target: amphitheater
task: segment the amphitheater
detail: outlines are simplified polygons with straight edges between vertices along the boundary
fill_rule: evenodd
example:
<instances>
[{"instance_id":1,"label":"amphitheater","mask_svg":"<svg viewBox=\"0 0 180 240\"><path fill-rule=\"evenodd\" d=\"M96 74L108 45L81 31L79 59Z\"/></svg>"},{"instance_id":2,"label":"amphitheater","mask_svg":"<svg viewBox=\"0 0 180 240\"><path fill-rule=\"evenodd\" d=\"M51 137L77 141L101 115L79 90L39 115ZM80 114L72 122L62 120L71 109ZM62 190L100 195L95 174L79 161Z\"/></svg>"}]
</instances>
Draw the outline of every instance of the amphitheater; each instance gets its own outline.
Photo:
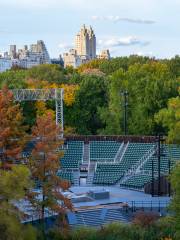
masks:
<instances>
[{"instance_id":1,"label":"amphitheater","mask_svg":"<svg viewBox=\"0 0 180 240\"><path fill-rule=\"evenodd\" d=\"M96 136L91 136L87 137L67 137L65 144L66 147L63 158L61 160L61 169L58 174L63 178L69 180L73 186L82 186L111 185L143 191L145 184L151 181L152 177L152 160L154 164L154 176L157 177L158 169L158 163L156 154L156 143L154 137L140 137ZM168 175L169 171L169 162L171 167L180 159L180 148L175 145L171 145L163 144L162 147L163 154L160 165L161 175Z\"/></svg>"},{"instance_id":2,"label":"amphitheater","mask_svg":"<svg viewBox=\"0 0 180 240\"><path fill-rule=\"evenodd\" d=\"M169 185L166 180L167 189L164 191L163 182L171 171L176 162L180 159L180 147L176 145L161 144L161 151L160 164L158 164L157 147L156 137L150 136L146 136L142 137L134 136L69 136L65 138L64 147L64 156L60 159L61 167L57 174L60 177L69 181L71 185L69 192L63 193L72 200L74 207L74 211L66 213L68 222L71 227L88 226L98 227L114 221L129 222L133 219L134 214L138 211L149 211L158 213L161 216L169 213L167 207L171 199ZM54 216L48 214L47 215L47 225L51 226L55 220ZM159 171L161 178L161 192L157 192ZM155 189L152 197L152 182Z\"/></svg>"}]
</instances>

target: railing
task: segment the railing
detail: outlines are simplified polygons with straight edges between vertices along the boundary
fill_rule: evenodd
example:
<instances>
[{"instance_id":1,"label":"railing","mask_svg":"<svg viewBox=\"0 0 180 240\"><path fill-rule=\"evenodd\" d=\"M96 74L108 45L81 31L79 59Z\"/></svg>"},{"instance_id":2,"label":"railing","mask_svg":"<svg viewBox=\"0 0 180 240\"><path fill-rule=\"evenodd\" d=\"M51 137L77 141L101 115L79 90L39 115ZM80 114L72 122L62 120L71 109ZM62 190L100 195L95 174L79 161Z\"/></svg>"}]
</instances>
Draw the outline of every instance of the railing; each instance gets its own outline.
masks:
<instances>
[{"instance_id":1,"label":"railing","mask_svg":"<svg viewBox=\"0 0 180 240\"><path fill-rule=\"evenodd\" d=\"M95 161L99 163L110 163L108 162L114 163L114 162L113 158L98 158L100 159L96 158L91 158L91 161Z\"/></svg>"},{"instance_id":2,"label":"railing","mask_svg":"<svg viewBox=\"0 0 180 240\"><path fill-rule=\"evenodd\" d=\"M169 200L163 200L165 201L157 200L146 201L142 200L144 201L128 201L126 202L132 212L136 212L138 210L144 211L148 210L152 211L157 210L155 211L161 212L162 209L166 209L166 211L168 211L168 207L170 202Z\"/></svg>"},{"instance_id":3,"label":"railing","mask_svg":"<svg viewBox=\"0 0 180 240\"><path fill-rule=\"evenodd\" d=\"M108 162L104 161L106 162L102 161L100 162L96 162L97 164L102 165L119 165L119 162L109 161L110 162L106 161Z\"/></svg>"},{"instance_id":4,"label":"railing","mask_svg":"<svg viewBox=\"0 0 180 240\"><path fill-rule=\"evenodd\" d=\"M83 164L84 157L84 153L85 149L84 151L85 145L83 141L82 155L82 162Z\"/></svg>"},{"instance_id":5,"label":"railing","mask_svg":"<svg viewBox=\"0 0 180 240\"><path fill-rule=\"evenodd\" d=\"M170 202L170 198L169 200L162 200L156 199L158 200L152 200L132 201L126 201L122 203L124 203L126 207L120 208L113 206L108 205L108 209L119 209L122 213L125 212L126 212L126 216L132 217L131 216L133 215L130 213L133 213L141 211L145 212L148 211L148 212L151 211L159 213L159 216L162 216L164 213L165 215L167 214L169 210L168 207ZM29 216L26 219L22 220L22 223L33 222L37 222L42 219L41 214L40 216L39 212L34 209L29 212ZM53 217L57 217L58 214L56 212L46 209L45 214L45 218L47 219ZM82 213L80 212L87 212L88 214L88 210L77 211L80 213L80 218L82 222L83 225L86 225L86 221ZM100 210L106 207L107 206L102 206L102 208L95 208ZM91 209L94 210L96 209Z\"/></svg>"},{"instance_id":6,"label":"railing","mask_svg":"<svg viewBox=\"0 0 180 240\"><path fill-rule=\"evenodd\" d=\"M119 162L121 162L124 156L124 154L125 154L127 149L129 145L129 142L127 142L127 143L122 154L120 159Z\"/></svg>"},{"instance_id":7,"label":"railing","mask_svg":"<svg viewBox=\"0 0 180 240\"><path fill-rule=\"evenodd\" d=\"M124 141L120 146L118 150L114 159L114 162L117 162L117 160L124 146Z\"/></svg>"},{"instance_id":8,"label":"railing","mask_svg":"<svg viewBox=\"0 0 180 240\"><path fill-rule=\"evenodd\" d=\"M136 170L137 173L145 163L152 157L155 152L156 148L155 150L155 146L152 146L154 147L150 149L139 161L136 165L137 166L138 166Z\"/></svg>"},{"instance_id":9,"label":"railing","mask_svg":"<svg viewBox=\"0 0 180 240\"><path fill-rule=\"evenodd\" d=\"M138 173L141 173L140 169L149 159L150 158L152 157L155 151L155 147L153 145L153 148L152 148L144 155L143 156L136 164L126 171L120 183L121 184L125 183L125 182L133 176Z\"/></svg>"}]
</instances>

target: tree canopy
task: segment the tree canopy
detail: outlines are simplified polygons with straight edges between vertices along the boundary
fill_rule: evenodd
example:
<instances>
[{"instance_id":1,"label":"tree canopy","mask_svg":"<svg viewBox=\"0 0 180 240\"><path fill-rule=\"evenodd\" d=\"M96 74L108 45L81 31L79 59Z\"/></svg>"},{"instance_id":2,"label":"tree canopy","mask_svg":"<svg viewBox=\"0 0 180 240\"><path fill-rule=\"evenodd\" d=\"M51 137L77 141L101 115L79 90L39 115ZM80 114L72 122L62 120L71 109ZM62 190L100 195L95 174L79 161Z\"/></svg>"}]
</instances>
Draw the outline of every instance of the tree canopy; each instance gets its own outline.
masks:
<instances>
[{"instance_id":1,"label":"tree canopy","mask_svg":"<svg viewBox=\"0 0 180 240\"><path fill-rule=\"evenodd\" d=\"M27 70L21 69L14 69L0 74L0 87L6 84L10 88L64 88L64 117L65 129L72 129L74 134L111 134L115 135L124 133L124 103L123 92L128 90L128 105L127 109L128 129L128 133L134 135L152 135L158 132L168 134L168 127L164 122L160 120L163 117L157 117L159 111L168 107L169 102L171 98L177 99L178 95L180 57L178 56L169 60L161 60L133 55L129 57L120 57L109 60L93 60L86 64L81 65L78 69L68 68L64 69L60 66L48 64L37 66ZM31 126L35 123L36 117L49 111L53 112L55 109L53 102L41 103L21 103L26 123Z\"/></svg>"}]
</instances>

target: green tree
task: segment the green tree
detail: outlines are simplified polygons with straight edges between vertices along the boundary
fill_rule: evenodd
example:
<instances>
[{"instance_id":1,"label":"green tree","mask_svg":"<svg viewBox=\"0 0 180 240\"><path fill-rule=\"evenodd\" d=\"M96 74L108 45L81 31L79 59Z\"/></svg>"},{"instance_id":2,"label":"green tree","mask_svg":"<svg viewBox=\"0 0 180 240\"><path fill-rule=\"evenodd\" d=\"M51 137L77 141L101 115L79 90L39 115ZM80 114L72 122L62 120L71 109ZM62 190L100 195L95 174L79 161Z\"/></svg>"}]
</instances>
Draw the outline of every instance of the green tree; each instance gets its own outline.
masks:
<instances>
[{"instance_id":1,"label":"green tree","mask_svg":"<svg viewBox=\"0 0 180 240\"><path fill-rule=\"evenodd\" d=\"M105 130L111 134L118 134L122 132L123 112L123 98L119 95L125 90L129 92L128 98L128 134L137 134L150 135L156 132L161 130L161 126L157 124L153 116L161 109L167 105L167 102L170 97L177 96L177 92L178 80L173 77L166 64L164 64L157 62L152 62L144 64L136 64L129 67L128 71L119 70L113 73L109 79L110 80L109 87L109 104L108 109L104 111L107 116L107 119L103 114L102 116L106 124ZM114 122L115 126L112 128L112 120L115 119Z\"/></svg>"},{"instance_id":2,"label":"green tree","mask_svg":"<svg viewBox=\"0 0 180 240\"><path fill-rule=\"evenodd\" d=\"M44 64L40 65L33 67L27 71L27 75L26 78L28 79L41 80L46 81L50 83L55 83L60 84L66 82L66 78L65 77L63 68L57 65L49 64Z\"/></svg>"},{"instance_id":3,"label":"green tree","mask_svg":"<svg viewBox=\"0 0 180 240\"><path fill-rule=\"evenodd\" d=\"M169 99L167 108L161 109L157 115L156 116L156 120L158 123L162 123L163 126L168 129L168 139L171 143L174 142L180 144L180 87L179 89L179 96L178 96L175 98L173 98Z\"/></svg>"},{"instance_id":4,"label":"green tree","mask_svg":"<svg viewBox=\"0 0 180 240\"><path fill-rule=\"evenodd\" d=\"M171 175L170 179L174 194L173 193L173 198L171 204L171 208L173 211L175 215L175 220L176 234L176 238L177 240L180 239L180 164L178 163L174 169Z\"/></svg>"},{"instance_id":5,"label":"green tree","mask_svg":"<svg viewBox=\"0 0 180 240\"><path fill-rule=\"evenodd\" d=\"M110 60L105 60L100 63L99 69L103 72L109 75L110 74L114 74L112 73L122 68L125 71L127 71L131 65L138 64L138 63L142 65L149 62L153 61L154 60L147 57L143 57L135 55L131 55L130 57L121 57L113 58Z\"/></svg>"},{"instance_id":6,"label":"green tree","mask_svg":"<svg viewBox=\"0 0 180 240\"><path fill-rule=\"evenodd\" d=\"M99 108L99 112L101 119L105 126L105 128L98 131L100 132L98 133L110 135L116 134L114 135L122 134L123 132L123 101L122 92L127 89L128 82L126 81L126 77L125 73L123 69L119 69L119 70L113 73L111 77L109 77L108 90L109 101L108 102L108 107L104 106Z\"/></svg>"},{"instance_id":7,"label":"green tree","mask_svg":"<svg viewBox=\"0 0 180 240\"><path fill-rule=\"evenodd\" d=\"M167 60L163 61L167 64L172 74L176 77L180 77L180 56L178 55L175 56L175 57L169 60Z\"/></svg>"},{"instance_id":8,"label":"green tree","mask_svg":"<svg viewBox=\"0 0 180 240\"><path fill-rule=\"evenodd\" d=\"M99 115L98 108L102 107L107 105L107 91L106 82L105 78L96 76L94 75L84 75L80 84L80 89L76 92L75 101L74 105L72 107L69 112L69 115L67 116L69 124L68 125L76 128L76 132L79 134L97 134L98 129L102 126L102 122Z\"/></svg>"},{"instance_id":9,"label":"green tree","mask_svg":"<svg viewBox=\"0 0 180 240\"><path fill-rule=\"evenodd\" d=\"M11 70L1 73L0 74L0 88L1 88L5 85L10 89L22 88L26 88L27 86L26 80L24 79L26 79L26 75L27 71L25 70Z\"/></svg>"},{"instance_id":10,"label":"green tree","mask_svg":"<svg viewBox=\"0 0 180 240\"><path fill-rule=\"evenodd\" d=\"M16 204L20 200L25 198L27 190L31 187L30 173L27 167L19 165L12 167L10 171L5 171L4 169L0 169L0 230L1 236L0 234L0 239L5 240L17 240L15 239L21 240L30 239L28 236L32 236L31 237L31 240L36 239L35 231L30 227L26 227L21 224L21 222L23 219L23 213L17 206L16 208Z\"/></svg>"},{"instance_id":11,"label":"green tree","mask_svg":"<svg viewBox=\"0 0 180 240\"><path fill-rule=\"evenodd\" d=\"M177 96L177 86L178 84L176 79L172 75L167 66L167 65L156 62L151 63L142 65L135 65L129 68L129 70L127 73L127 78L129 83L130 113L129 131L133 134L144 134L146 135L153 134L159 130L154 119L154 115L162 108L166 106L169 97Z\"/></svg>"}]
</instances>

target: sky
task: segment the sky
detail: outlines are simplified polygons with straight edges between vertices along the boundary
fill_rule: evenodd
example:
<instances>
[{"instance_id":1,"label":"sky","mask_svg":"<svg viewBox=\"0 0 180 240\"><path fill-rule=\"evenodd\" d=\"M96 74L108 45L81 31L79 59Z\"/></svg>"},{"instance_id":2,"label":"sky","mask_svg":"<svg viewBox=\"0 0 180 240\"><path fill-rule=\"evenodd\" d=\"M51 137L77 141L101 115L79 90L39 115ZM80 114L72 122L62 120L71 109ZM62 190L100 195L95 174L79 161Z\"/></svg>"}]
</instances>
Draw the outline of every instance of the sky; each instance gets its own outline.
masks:
<instances>
[{"instance_id":1,"label":"sky","mask_svg":"<svg viewBox=\"0 0 180 240\"><path fill-rule=\"evenodd\" d=\"M0 53L8 50L10 44L16 44L19 49L24 45L29 45L39 40L44 40L51 57L56 57L74 46L74 37L80 29L83 24L91 25L95 32L97 40L97 50L98 52L104 49L109 49L112 56L127 56L133 54L152 56L159 58L170 58L176 55L180 54L180 0L0 0Z\"/></svg>"}]
</instances>

